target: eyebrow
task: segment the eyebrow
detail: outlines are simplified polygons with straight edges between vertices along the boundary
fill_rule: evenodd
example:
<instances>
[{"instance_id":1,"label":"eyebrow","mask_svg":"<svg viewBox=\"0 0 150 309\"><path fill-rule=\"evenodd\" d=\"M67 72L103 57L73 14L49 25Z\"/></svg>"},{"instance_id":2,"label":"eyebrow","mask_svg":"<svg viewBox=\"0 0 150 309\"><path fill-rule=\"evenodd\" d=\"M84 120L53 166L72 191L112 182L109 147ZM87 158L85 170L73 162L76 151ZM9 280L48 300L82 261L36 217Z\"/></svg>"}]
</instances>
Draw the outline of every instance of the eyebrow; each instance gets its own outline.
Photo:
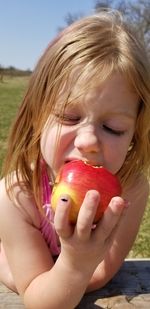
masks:
<instances>
[{"instance_id":1,"label":"eyebrow","mask_svg":"<svg viewBox=\"0 0 150 309\"><path fill-rule=\"evenodd\" d=\"M64 109L64 110L69 107L69 108L73 108L77 106L78 104L78 102L74 100L73 99L65 102L62 100L64 99L60 100L59 100L56 105L56 108L59 109Z\"/></svg>"},{"instance_id":2,"label":"eyebrow","mask_svg":"<svg viewBox=\"0 0 150 309\"><path fill-rule=\"evenodd\" d=\"M56 108L59 109L63 108L64 112L66 108L73 108L77 106L82 109L83 107L82 103L81 105L82 99L81 101L82 95L80 94L73 97L69 96L69 100L66 100L66 102L64 102L63 97L63 95L61 99L61 95L58 99L58 103L57 101ZM131 113L129 108L129 110L127 111L116 111L109 113L108 111L108 115L112 116L113 115L120 116L133 120L135 120L138 114L138 108L136 114Z\"/></svg>"},{"instance_id":3,"label":"eyebrow","mask_svg":"<svg viewBox=\"0 0 150 309\"><path fill-rule=\"evenodd\" d=\"M119 111L121 112L112 112L111 115L122 116L126 118L135 119L136 119L137 115L137 114L132 115L134 114L132 114L128 111L123 112Z\"/></svg>"}]
</instances>

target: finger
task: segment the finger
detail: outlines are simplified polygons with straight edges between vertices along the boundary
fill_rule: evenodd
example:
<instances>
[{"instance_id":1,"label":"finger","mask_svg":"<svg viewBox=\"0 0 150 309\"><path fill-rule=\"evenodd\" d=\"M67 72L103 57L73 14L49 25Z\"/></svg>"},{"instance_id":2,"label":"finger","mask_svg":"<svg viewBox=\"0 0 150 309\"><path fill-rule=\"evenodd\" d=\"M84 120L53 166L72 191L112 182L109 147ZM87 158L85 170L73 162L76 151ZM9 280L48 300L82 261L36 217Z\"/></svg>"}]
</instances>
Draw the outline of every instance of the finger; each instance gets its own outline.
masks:
<instances>
[{"instance_id":1,"label":"finger","mask_svg":"<svg viewBox=\"0 0 150 309\"><path fill-rule=\"evenodd\" d=\"M103 239L104 243L106 241L109 236L111 236L111 234L114 229L118 224L122 214L125 207L125 203L123 199L120 197L114 197L109 204L108 207L104 213L104 214L98 225L96 230L95 231L95 237Z\"/></svg>"},{"instance_id":2,"label":"finger","mask_svg":"<svg viewBox=\"0 0 150 309\"><path fill-rule=\"evenodd\" d=\"M89 236L90 236L94 218L97 210L98 205L100 200L100 196L98 192L94 190L91 190L86 193L86 194L82 205L79 212L75 230L76 235L81 239L83 240L89 238Z\"/></svg>"},{"instance_id":3,"label":"finger","mask_svg":"<svg viewBox=\"0 0 150 309\"><path fill-rule=\"evenodd\" d=\"M66 195L61 195L58 202L55 213L54 219L54 223L56 231L59 236L59 237L63 238L67 238L71 236L72 232L72 228L69 222L69 214L71 206L71 201L68 195L64 194Z\"/></svg>"}]
</instances>

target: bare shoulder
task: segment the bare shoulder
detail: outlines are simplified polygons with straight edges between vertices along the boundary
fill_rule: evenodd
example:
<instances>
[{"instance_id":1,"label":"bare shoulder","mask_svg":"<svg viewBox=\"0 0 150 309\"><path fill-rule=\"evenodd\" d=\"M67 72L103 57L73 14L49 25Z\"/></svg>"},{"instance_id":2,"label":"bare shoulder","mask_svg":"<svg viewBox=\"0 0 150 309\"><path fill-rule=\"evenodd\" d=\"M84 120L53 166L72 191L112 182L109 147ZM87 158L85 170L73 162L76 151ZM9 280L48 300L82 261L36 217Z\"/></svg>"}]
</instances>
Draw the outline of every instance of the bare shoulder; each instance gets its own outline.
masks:
<instances>
[{"instance_id":1,"label":"bare shoulder","mask_svg":"<svg viewBox=\"0 0 150 309\"><path fill-rule=\"evenodd\" d=\"M110 244L108 249L105 254L104 259L99 265L94 274L91 281L89 291L95 288L99 288L106 284L114 275L118 270L131 249L134 242L138 233L139 229L147 203L149 194L149 184L147 180L144 176L140 176L131 186L124 190L122 195L124 199L126 199L129 203L129 208L125 209L120 219L119 223L116 227L112 236Z\"/></svg>"},{"instance_id":2,"label":"bare shoulder","mask_svg":"<svg viewBox=\"0 0 150 309\"><path fill-rule=\"evenodd\" d=\"M132 184L131 186L123 191L123 197L128 200L131 204L131 209L139 209L140 212L144 211L147 204L148 197L150 192L149 193L150 186L149 188L149 183L145 176L144 175L140 175Z\"/></svg>"},{"instance_id":3,"label":"bare shoulder","mask_svg":"<svg viewBox=\"0 0 150 309\"><path fill-rule=\"evenodd\" d=\"M40 218L37 210L35 204L33 197L20 187L15 177L14 176L13 181L13 201L10 197L7 192L5 184L5 180L4 178L0 180L0 210L1 218L5 215L17 210L24 219L34 225L38 226Z\"/></svg>"},{"instance_id":4,"label":"bare shoulder","mask_svg":"<svg viewBox=\"0 0 150 309\"><path fill-rule=\"evenodd\" d=\"M132 184L128 189L124 190L123 195L124 198L128 201L129 201L129 206L122 217L118 231L118 236L119 238L124 240L124 246L126 242L126 248L130 248L135 239L139 229L148 200L149 194L149 184L147 179L142 175L141 174ZM124 239L127 231L129 238L130 239Z\"/></svg>"},{"instance_id":5,"label":"bare shoulder","mask_svg":"<svg viewBox=\"0 0 150 309\"><path fill-rule=\"evenodd\" d=\"M15 279L15 284L18 290L22 294L32 281L35 278L41 273L45 272L53 266L53 260L49 249L45 241L39 228L40 226L40 215L35 205L34 204L34 200L31 194L24 190L22 186L20 187L16 180L14 178L13 187L13 199L11 199L7 193L5 186L5 181L3 178L0 183L0 240L2 241L4 250L6 255L9 262L9 267Z\"/></svg>"}]
</instances>

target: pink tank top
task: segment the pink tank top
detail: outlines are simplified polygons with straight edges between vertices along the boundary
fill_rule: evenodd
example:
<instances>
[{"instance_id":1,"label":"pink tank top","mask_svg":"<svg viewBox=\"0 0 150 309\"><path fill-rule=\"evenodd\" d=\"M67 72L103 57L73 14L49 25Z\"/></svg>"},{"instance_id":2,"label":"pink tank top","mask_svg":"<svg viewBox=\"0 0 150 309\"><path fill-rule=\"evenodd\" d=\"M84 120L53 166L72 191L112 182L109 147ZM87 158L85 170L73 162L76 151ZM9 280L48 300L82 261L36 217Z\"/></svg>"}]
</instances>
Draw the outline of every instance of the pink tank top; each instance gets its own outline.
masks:
<instances>
[{"instance_id":1,"label":"pink tank top","mask_svg":"<svg viewBox=\"0 0 150 309\"><path fill-rule=\"evenodd\" d=\"M50 204L51 196L51 187L49 183L49 180L44 162L41 162L42 173L42 181L41 186L42 184L43 198L43 206L44 214L46 214L41 217L41 221L40 230L47 244L50 249L52 256L58 256L61 250L58 236L55 230L54 223L54 214Z\"/></svg>"}]
</instances>

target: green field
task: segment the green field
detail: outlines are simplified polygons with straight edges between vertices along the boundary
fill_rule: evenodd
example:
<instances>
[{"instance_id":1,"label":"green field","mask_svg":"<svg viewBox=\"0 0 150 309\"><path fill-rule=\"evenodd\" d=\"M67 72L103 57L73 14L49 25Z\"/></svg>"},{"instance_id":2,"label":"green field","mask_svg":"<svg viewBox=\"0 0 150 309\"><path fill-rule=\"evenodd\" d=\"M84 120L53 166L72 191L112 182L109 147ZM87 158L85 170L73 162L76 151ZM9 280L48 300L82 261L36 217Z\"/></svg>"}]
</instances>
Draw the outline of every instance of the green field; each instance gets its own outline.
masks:
<instances>
[{"instance_id":1,"label":"green field","mask_svg":"<svg viewBox=\"0 0 150 309\"><path fill-rule=\"evenodd\" d=\"M1 148L0 155L0 170L1 168L2 162L5 155L6 147L6 139L8 135L9 128L14 118L17 109L19 105L24 92L27 86L28 81L28 77L17 77L13 78L4 78L3 83L0 83L0 150ZM135 258L139 258L144 257L142 258L150 257L150 202L149 200L141 226L141 227L134 245L132 249L129 254L129 257ZM125 236L128 237L128 235Z\"/></svg>"},{"instance_id":2,"label":"green field","mask_svg":"<svg viewBox=\"0 0 150 309\"><path fill-rule=\"evenodd\" d=\"M26 77L18 77L12 78L14 77L6 78L5 76L4 81L0 83L0 150L1 148L0 155L0 169L1 171L2 162L5 154L6 146L6 139L8 135L9 129L12 122L16 113L16 111L19 105L26 87L27 87L28 78Z\"/></svg>"}]
</instances>

